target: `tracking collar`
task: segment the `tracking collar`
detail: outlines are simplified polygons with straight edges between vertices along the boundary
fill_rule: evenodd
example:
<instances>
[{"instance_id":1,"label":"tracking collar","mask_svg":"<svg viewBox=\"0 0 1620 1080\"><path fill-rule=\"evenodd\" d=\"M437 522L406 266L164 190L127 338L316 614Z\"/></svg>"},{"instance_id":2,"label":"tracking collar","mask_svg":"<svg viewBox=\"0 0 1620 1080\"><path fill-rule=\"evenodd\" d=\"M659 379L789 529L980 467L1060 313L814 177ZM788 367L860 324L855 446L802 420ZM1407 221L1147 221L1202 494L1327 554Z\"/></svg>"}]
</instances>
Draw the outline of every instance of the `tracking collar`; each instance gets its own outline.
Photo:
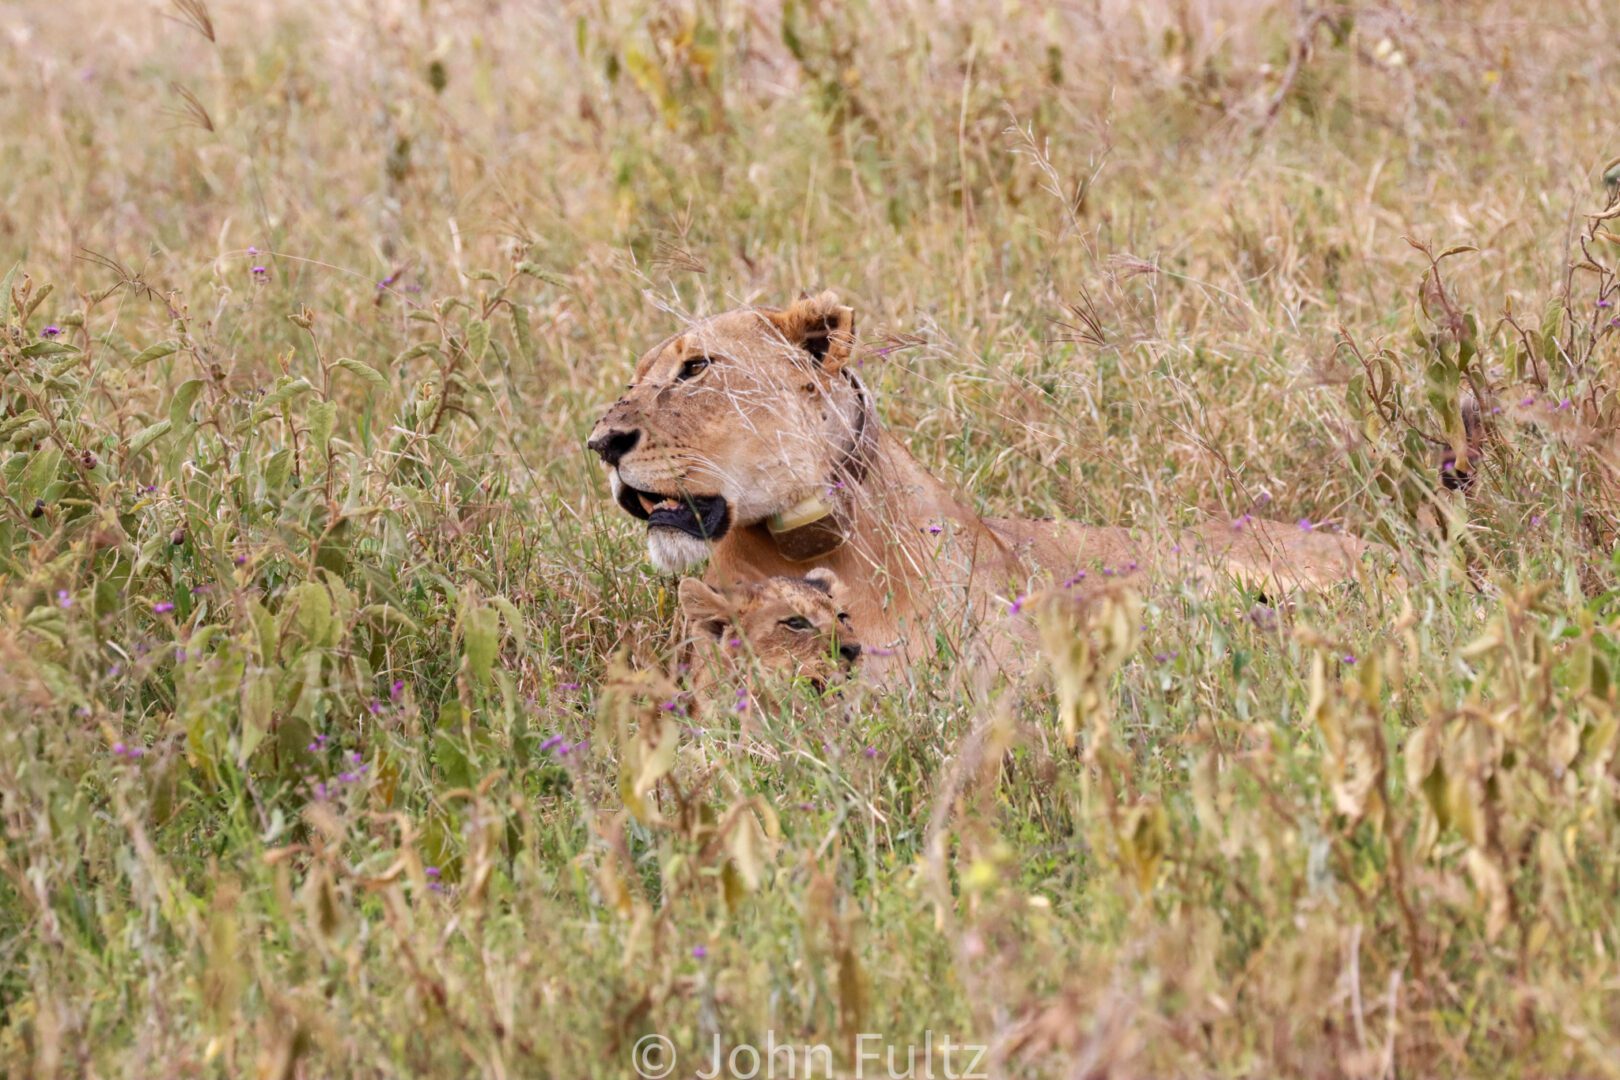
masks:
<instances>
[{"instance_id":1,"label":"tracking collar","mask_svg":"<svg viewBox=\"0 0 1620 1080\"><path fill-rule=\"evenodd\" d=\"M825 495L813 494L787 510L769 517L766 522L767 529L781 554L791 562L805 562L831 553L846 542L845 522ZM869 466L867 454L873 437L869 399L858 377L846 367L842 371L855 391L858 409L852 442L835 468L827 490L829 494L865 480Z\"/></svg>"}]
</instances>

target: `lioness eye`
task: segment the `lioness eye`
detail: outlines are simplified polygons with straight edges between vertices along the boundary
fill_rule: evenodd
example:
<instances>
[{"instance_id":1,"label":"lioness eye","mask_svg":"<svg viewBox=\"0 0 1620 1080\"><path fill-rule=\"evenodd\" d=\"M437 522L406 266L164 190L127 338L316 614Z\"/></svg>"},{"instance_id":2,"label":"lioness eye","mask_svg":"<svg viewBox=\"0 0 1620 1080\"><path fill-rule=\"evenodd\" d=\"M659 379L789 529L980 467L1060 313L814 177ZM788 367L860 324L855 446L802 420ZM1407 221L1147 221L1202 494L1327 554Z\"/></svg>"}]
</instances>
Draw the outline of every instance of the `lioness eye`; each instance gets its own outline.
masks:
<instances>
[{"instance_id":1,"label":"lioness eye","mask_svg":"<svg viewBox=\"0 0 1620 1080\"><path fill-rule=\"evenodd\" d=\"M691 379L702 373L711 363L711 358L704 356L690 358L684 362L680 370L678 378L682 381Z\"/></svg>"},{"instance_id":2,"label":"lioness eye","mask_svg":"<svg viewBox=\"0 0 1620 1080\"><path fill-rule=\"evenodd\" d=\"M780 625L792 630L801 632L813 629L813 625L810 620L802 616L794 616L787 619L781 620Z\"/></svg>"}]
</instances>

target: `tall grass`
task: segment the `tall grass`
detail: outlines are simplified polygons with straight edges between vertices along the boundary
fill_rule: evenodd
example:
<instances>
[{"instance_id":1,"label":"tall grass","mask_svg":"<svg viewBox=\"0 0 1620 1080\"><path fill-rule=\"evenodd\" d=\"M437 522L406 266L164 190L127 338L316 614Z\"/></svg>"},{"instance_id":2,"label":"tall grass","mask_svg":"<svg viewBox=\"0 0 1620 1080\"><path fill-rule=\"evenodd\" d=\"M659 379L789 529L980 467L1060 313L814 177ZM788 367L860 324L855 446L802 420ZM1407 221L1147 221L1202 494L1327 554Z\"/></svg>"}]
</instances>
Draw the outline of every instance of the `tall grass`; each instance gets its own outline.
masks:
<instances>
[{"instance_id":1,"label":"tall grass","mask_svg":"<svg viewBox=\"0 0 1620 1080\"><path fill-rule=\"evenodd\" d=\"M124 6L7 4L0 52L0 443L0 1062L15 1076L629 1075L638 1038L669 1037L687 1075L714 1045L827 1044L853 1075L865 1032L892 1044L984 1043L997 1075L1613 1075L1620 1057L1613 485L1616 236L1601 175L1617 149L1612 4L1295 5L1263 0L1057 6L979 2L195 2ZM788 691L681 715L667 708L674 582L656 577L581 444L641 350L686 317L828 284L852 302L881 419L985 510L1148 525L1255 511L1383 539L1405 573L1281 611L1175 583L1040 617L1047 674L1014 688L936 664L895 692L828 705ZM1438 460L1472 450L1484 463L1466 499L1438 485ZM1490 437L1470 449L1455 404L1466 389L1485 400Z\"/></svg>"}]
</instances>

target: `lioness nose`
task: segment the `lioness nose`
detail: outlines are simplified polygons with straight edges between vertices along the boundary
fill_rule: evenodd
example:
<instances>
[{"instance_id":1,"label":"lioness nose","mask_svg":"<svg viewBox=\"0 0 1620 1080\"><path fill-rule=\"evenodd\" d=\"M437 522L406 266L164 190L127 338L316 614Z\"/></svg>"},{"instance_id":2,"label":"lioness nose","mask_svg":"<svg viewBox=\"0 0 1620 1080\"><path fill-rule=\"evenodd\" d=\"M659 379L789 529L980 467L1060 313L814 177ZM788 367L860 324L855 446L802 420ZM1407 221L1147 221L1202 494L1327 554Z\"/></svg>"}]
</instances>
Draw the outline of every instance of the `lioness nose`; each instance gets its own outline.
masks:
<instances>
[{"instance_id":1,"label":"lioness nose","mask_svg":"<svg viewBox=\"0 0 1620 1080\"><path fill-rule=\"evenodd\" d=\"M849 643L839 645L838 651L845 663L852 664L858 659L862 651L860 644Z\"/></svg>"},{"instance_id":2,"label":"lioness nose","mask_svg":"<svg viewBox=\"0 0 1620 1080\"><path fill-rule=\"evenodd\" d=\"M611 466L616 466L622 458L626 454L636 445L640 437L640 430L611 430L595 436L587 442L587 447L598 454L604 462Z\"/></svg>"}]
</instances>

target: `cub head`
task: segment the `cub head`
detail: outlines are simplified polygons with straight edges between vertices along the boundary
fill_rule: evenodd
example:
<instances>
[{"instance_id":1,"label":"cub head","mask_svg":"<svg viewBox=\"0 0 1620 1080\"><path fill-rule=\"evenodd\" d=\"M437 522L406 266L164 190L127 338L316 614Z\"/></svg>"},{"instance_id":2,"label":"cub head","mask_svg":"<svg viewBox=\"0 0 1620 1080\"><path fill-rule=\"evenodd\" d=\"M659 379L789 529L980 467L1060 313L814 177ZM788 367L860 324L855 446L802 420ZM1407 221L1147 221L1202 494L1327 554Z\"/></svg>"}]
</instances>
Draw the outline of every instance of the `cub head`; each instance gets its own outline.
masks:
<instances>
[{"instance_id":1,"label":"cub head","mask_svg":"<svg viewBox=\"0 0 1620 1080\"><path fill-rule=\"evenodd\" d=\"M858 445L865 427L865 394L852 371L844 370L854 347L854 314L830 292L801 299L784 310L753 308L733 310L702 320L655 346L638 360L628 391L597 421L587 444L607 466L614 498L626 512L646 523L650 561L665 573L687 570L707 559L708 547L734 528L755 525L804 505L824 491Z\"/></svg>"},{"instance_id":2,"label":"cub head","mask_svg":"<svg viewBox=\"0 0 1620 1080\"><path fill-rule=\"evenodd\" d=\"M801 578L778 576L716 590L696 577L682 580L677 594L695 649L691 658L693 691L700 692L743 659L747 648L766 670L786 676L805 678L820 691L850 675L863 652L843 606L845 588L832 571L817 568Z\"/></svg>"}]
</instances>

